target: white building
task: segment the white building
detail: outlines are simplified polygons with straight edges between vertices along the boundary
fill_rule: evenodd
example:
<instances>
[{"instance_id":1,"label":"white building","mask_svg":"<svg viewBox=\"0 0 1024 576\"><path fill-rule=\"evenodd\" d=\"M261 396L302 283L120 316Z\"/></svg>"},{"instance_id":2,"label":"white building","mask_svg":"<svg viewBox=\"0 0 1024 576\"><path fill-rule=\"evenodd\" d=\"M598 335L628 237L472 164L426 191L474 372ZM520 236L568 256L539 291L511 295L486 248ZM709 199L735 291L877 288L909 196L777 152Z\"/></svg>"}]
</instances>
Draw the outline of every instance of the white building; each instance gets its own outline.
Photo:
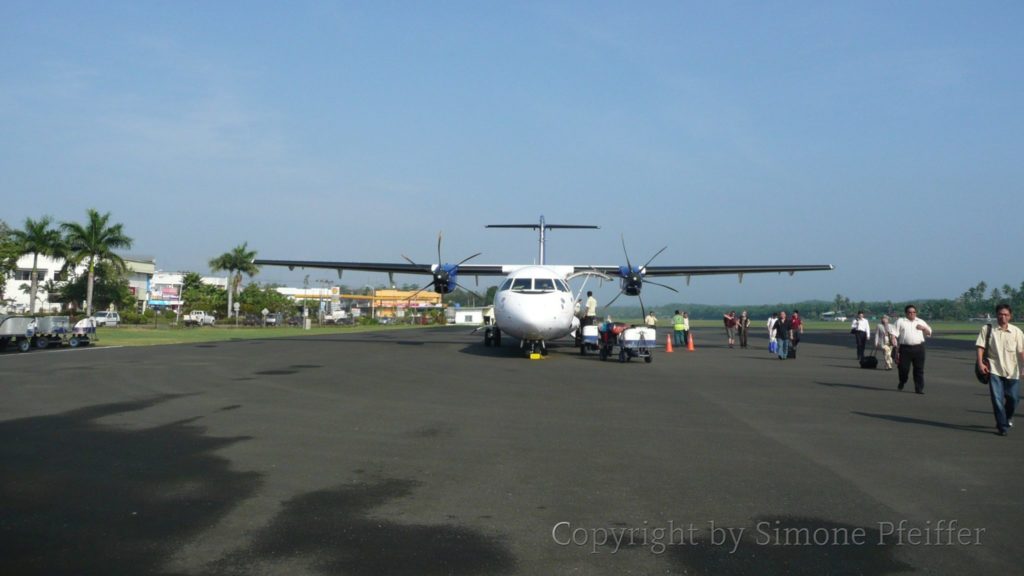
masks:
<instances>
[{"instance_id":1,"label":"white building","mask_svg":"<svg viewBox=\"0 0 1024 576\"><path fill-rule=\"evenodd\" d=\"M484 314L485 308L479 307L457 307L452 306L445 310L447 324L466 325L483 325L484 321Z\"/></svg>"},{"instance_id":2,"label":"white building","mask_svg":"<svg viewBox=\"0 0 1024 576\"><path fill-rule=\"evenodd\" d=\"M19 258L15 272L5 283L4 298L9 312L28 312L30 301L31 274L34 256L29 254ZM38 279L38 290L36 300L36 311L53 312L61 312L61 304L50 301L50 295L46 290L46 284L50 281L60 283L67 279L59 275L66 260L40 255L36 261L36 275ZM130 289L140 306L144 303L148 295L150 280L155 272L155 262L152 258L138 257L122 257L127 267L127 275ZM87 273L86 265L75 266L75 276Z\"/></svg>"},{"instance_id":3,"label":"white building","mask_svg":"<svg viewBox=\"0 0 1024 576\"><path fill-rule=\"evenodd\" d=\"M34 255L30 254L18 258L17 267L11 277L6 280L4 291L5 304L10 312L28 312L30 300L31 275ZM60 311L60 304L50 302L45 286L48 281L60 282L64 279L59 277L59 273L64 264L64 260L40 255L36 262L36 276L38 280L38 291L36 297L36 311Z\"/></svg>"}]
</instances>

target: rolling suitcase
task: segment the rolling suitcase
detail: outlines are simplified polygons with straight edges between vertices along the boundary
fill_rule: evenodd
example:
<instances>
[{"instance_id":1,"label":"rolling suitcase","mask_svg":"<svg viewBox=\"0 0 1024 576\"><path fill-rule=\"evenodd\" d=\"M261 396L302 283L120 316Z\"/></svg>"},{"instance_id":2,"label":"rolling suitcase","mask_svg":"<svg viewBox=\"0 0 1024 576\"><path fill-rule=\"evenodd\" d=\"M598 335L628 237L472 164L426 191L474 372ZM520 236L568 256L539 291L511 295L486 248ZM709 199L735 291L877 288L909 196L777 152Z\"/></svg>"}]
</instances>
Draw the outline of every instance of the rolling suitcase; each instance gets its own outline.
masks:
<instances>
[{"instance_id":1,"label":"rolling suitcase","mask_svg":"<svg viewBox=\"0 0 1024 576\"><path fill-rule=\"evenodd\" d=\"M860 362L861 368L868 369L876 369L878 364L878 358L873 354L870 356L865 356Z\"/></svg>"},{"instance_id":2,"label":"rolling suitcase","mask_svg":"<svg viewBox=\"0 0 1024 576\"><path fill-rule=\"evenodd\" d=\"M790 346L788 350L787 351L787 359L795 359L796 357L796 351L795 347Z\"/></svg>"}]
</instances>

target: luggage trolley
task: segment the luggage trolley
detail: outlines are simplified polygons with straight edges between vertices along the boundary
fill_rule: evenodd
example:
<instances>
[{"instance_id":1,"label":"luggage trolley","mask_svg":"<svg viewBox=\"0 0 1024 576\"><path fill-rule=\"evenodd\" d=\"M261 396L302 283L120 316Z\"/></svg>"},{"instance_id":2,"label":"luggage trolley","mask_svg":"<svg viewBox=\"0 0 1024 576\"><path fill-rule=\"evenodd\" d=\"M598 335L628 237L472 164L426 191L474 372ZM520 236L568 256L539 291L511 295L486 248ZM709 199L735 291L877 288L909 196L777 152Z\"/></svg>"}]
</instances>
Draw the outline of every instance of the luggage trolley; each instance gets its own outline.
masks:
<instances>
[{"instance_id":1,"label":"luggage trolley","mask_svg":"<svg viewBox=\"0 0 1024 576\"><path fill-rule=\"evenodd\" d=\"M615 346L619 343L619 336L627 329L628 325L624 323L616 322L603 322L598 327L600 341L599 356L602 361L607 360L607 358L613 354Z\"/></svg>"},{"instance_id":2,"label":"luggage trolley","mask_svg":"<svg viewBox=\"0 0 1024 576\"><path fill-rule=\"evenodd\" d=\"M71 333L68 339L68 345L73 348L90 344L92 341L97 340L95 322L90 316L77 322L71 330Z\"/></svg>"},{"instance_id":3,"label":"luggage trolley","mask_svg":"<svg viewBox=\"0 0 1024 576\"><path fill-rule=\"evenodd\" d=\"M627 362L634 358L641 358L648 363L653 362L652 350L656 345L656 331L652 328L630 326L624 323L610 322L604 322L598 328L600 348L599 353L601 360L606 360L616 354L616 346L619 362ZM586 338L586 331L583 338Z\"/></svg>"},{"instance_id":4,"label":"luggage trolley","mask_svg":"<svg viewBox=\"0 0 1024 576\"><path fill-rule=\"evenodd\" d=\"M28 316L0 316L0 350L3 350L9 344L13 342L19 351L24 352L30 351L35 332L35 318Z\"/></svg>"},{"instance_id":5,"label":"luggage trolley","mask_svg":"<svg viewBox=\"0 0 1024 576\"><path fill-rule=\"evenodd\" d=\"M642 327L632 327L622 332L619 336L619 362L627 362L633 358L641 358L647 363L651 363L653 359L651 352L652 348L656 347L656 331L654 328Z\"/></svg>"},{"instance_id":6,"label":"luggage trolley","mask_svg":"<svg viewBox=\"0 0 1024 576\"><path fill-rule=\"evenodd\" d=\"M581 355L585 355L589 352L595 352L600 351L602 344L598 325L581 326L582 338L579 345Z\"/></svg>"},{"instance_id":7,"label":"luggage trolley","mask_svg":"<svg viewBox=\"0 0 1024 576\"><path fill-rule=\"evenodd\" d=\"M60 346L66 342L70 334L70 320L68 316L41 316L35 318L35 335L34 342L36 347L40 349L44 349L50 346Z\"/></svg>"}]
</instances>

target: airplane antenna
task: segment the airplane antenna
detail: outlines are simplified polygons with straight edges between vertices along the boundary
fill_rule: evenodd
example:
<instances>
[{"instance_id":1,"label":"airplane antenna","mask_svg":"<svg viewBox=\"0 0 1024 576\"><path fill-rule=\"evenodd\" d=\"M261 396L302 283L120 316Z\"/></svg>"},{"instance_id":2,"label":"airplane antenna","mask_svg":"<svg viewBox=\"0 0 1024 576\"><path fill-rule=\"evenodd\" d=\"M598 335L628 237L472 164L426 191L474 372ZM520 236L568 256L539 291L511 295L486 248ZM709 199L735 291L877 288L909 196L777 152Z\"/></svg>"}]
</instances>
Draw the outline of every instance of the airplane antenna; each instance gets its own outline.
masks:
<instances>
[{"instance_id":1,"label":"airplane antenna","mask_svg":"<svg viewBox=\"0 0 1024 576\"><path fill-rule=\"evenodd\" d=\"M546 230L553 229L599 229L599 226L593 225L575 225L553 224L547 224L543 215L540 216L539 224L494 224L484 226L487 228L524 228L528 229L539 230L539 265L545 265L545 260Z\"/></svg>"}]
</instances>

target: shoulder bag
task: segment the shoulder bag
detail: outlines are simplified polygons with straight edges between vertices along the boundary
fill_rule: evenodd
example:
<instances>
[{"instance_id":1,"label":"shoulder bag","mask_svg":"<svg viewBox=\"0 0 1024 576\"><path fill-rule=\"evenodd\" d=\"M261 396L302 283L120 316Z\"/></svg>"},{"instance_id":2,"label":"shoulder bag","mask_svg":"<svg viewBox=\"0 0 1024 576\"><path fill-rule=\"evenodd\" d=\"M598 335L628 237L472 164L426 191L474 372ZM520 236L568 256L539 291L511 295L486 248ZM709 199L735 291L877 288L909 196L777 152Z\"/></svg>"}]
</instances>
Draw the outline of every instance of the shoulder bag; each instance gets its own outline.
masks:
<instances>
[{"instance_id":1,"label":"shoulder bag","mask_svg":"<svg viewBox=\"0 0 1024 576\"><path fill-rule=\"evenodd\" d=\"M990 363L988 359L992 343L992 324L987 324L988 331L986 337L986 346L983 361L986 366L990 368ZM987 385L990 379L990 374L983 372L976 361L974 365L975 376L979 383Z\"/></svg>"}]
</instances>

